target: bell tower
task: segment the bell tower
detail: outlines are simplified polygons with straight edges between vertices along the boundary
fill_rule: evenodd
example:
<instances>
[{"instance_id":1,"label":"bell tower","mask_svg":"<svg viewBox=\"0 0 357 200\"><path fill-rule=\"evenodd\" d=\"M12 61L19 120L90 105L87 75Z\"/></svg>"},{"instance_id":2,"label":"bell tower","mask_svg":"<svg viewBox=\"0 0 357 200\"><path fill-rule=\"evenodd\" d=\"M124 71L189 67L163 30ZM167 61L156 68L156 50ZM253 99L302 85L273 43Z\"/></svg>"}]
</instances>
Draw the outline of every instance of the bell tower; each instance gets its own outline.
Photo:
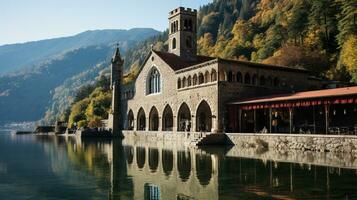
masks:
<instances>
[{"instance_id":1,"label":"bell tower","mask_svg":"<svg viewBox=\"0 0 357 200\"><path fill-rule=\"evenodd\" d=\"M119 49L119 48L118 44L115 52L111 60L111 85L112 95L111 112L109 115L108 124L108 128L110 128L111 129L114 136L121 136L120 130L121 131L122 130L121 123L121 112L120 108L121 98L121 93L123 69L124 60L121 57Z\"/></svg>"},{"instance_id":2,"label":"bell tower","mask_svg":"<svg viewBox=\"0 0 357 200\"><path fill-rule=\"evenodd\" d=\"M188 60L192 60L196 59L197 51L197 10L193 10L188 8L179 7L169 13L169 52Z\"/></svg>"}]
</instances>

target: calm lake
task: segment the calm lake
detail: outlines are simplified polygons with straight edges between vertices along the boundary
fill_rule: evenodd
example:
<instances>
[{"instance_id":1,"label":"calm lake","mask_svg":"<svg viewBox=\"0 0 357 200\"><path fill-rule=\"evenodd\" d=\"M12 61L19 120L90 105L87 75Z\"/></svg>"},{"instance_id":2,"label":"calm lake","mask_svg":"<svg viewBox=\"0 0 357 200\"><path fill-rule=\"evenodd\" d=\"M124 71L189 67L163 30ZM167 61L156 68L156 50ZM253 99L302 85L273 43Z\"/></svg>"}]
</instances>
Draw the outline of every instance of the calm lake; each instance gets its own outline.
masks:
<instances>
[{"instance_id":1,"label":"calm lake","mask_svg":"<svg viewBox=\"0 0 357 200\"><path fill-rule=\"evenodd\" d=\"M0 199L99 199L182 200L221 199L225 200L242 199L357 199L357 159L350 155L314 154L274 152L255 152L236 149L222 148L216 148L194 149L169 145L147 146L141 146L136 143L130 144L117 140L106 140L102 139L82 140L71 137L41 136L34 136L28 135L18 136L7 133L0 133Z\"/></svg>"}]
</instances>

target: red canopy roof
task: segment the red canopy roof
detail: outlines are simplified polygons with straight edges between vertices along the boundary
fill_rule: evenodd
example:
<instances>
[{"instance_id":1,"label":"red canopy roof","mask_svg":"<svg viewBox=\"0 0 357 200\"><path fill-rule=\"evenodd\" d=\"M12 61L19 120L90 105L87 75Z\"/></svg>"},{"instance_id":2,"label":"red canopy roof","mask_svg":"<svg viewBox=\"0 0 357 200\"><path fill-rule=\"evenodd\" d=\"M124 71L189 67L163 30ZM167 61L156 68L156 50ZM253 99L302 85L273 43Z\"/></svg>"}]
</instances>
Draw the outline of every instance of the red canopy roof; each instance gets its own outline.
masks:
<instances>
[{"instance_id":1,"label":"red canopy roof","mask_svg":"<svg viewBox=\"0 0 357 200\"><path fill-rule=\"evenodd\" d=\"M294 101L299 100L299 101L315 99L327 99L348 96L356 96L357 98L357 86L353 87L349 87L333 89L329 89L312 91L302 92L291 94L279 95L269 96L251 99L248 100L238 101L230 103L232 105L238 105L259 104L274 103L281 102Z\"/></svg>"}]
</instances>

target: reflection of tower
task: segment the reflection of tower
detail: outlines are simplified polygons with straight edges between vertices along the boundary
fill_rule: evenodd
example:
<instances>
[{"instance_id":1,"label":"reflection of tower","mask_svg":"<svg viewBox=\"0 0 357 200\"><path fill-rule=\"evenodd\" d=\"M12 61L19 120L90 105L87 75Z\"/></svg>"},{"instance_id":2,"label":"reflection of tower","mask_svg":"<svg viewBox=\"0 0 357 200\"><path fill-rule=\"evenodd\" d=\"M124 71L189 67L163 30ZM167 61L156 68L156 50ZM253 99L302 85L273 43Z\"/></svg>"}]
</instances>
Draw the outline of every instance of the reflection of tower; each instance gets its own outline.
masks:
<instances>
[{"instance_id":1,"label":"reflection of tower","mask_svg":"<svg viewBox=\"0 0 357 200\"><path fill-rule=\"evenodd\" d=\"M111 112L109 116L108 125L109 128L112 129L112 132L114 136L121 136L120 131L122 129L121 122L121 117L120 106L122 78L123 69L122 69L124 61L121 57L118 45L115 52L115 53L112 59L111 60L111 79L112 99Z\"/></svg>"}]
</instances>

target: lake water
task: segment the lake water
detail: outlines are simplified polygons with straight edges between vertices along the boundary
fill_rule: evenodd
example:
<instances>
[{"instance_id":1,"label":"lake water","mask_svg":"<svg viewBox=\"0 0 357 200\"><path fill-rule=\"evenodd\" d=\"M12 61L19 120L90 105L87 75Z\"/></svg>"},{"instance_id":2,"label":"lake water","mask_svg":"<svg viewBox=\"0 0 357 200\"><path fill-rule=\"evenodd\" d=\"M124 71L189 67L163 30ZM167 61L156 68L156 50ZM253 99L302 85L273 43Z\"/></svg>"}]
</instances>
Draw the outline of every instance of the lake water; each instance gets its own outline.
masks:
<instances>
[{"instance_id":1,"label":"lake water","mask_svg":"<svg viewBox=\"0 0 357 200\"><path fill-rule=\"evenodd\" d=\"M263 154L258 152L250 157L240 151L236 149L218 148L192 149L170 145L146 146L141 146L136 143L131 144L123 143L119 140L80 140L69 137L43 136L18 136L0 132L0 199L99 199L184 200L219 199L223 200L244 199L357 199L357 171L354 167L354 159L349 156L337 156L315 155L320 159L315 159L314 155L290 154L285 157L280 156L274 161L268 159L268 153ZM306 162L295 163L288 160L298 160L306 156ZM320 162L322 166L313 164Z\"/></svg>"}]
</instances>

